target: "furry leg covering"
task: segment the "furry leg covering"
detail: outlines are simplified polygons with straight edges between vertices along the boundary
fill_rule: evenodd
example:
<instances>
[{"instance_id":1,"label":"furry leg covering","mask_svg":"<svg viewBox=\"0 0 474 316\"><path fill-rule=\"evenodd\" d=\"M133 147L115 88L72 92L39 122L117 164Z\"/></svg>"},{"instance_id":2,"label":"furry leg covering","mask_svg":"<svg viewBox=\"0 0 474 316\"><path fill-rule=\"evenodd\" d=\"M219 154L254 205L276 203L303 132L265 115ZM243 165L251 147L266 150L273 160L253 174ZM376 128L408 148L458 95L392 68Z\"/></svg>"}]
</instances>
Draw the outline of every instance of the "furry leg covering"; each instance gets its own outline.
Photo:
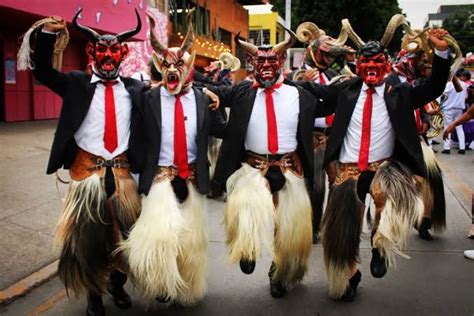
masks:
<instances>
[{"instance_id":1,"label":"furry leg covering","mask_svg":"<svg viewBox=\"0 0 474 316\"><path fill-rule=\"evenodd\" d=\"M213 178L215 172L215 168L217 163L219 152L222 141L222 140L212 136L209 136L208 153L208 157L210 164L210 178Z\"/></svg>"},{"instance_id":2,"label":"furry leg covering","mask_svg":"<svg viewBox=\"0 0 474 316\"><path fill-rule=\"evenodd\" d=\"M128 239L123 242L120 248L128 259L132 280L146 300L152 300L158 297L169 297L173 299L177 297L179 291L187 286L180 273L176 257L182 252L183 243L180 236L185 228L185 219L168 178L162 181L153 183L148 196L142 198L142 211L140 216L130 232Z\"/></svg>"},{"instance_id":3,"label":"furry leg covering","mask_svg":"<svg viewBox=\"0 0 474 316\"><path fill-rule=\"evenodd\" d=\"M437 163L435 156L431 148L430 148L423 142L421 142L422 149L425 163L427 167L427 176L424 180L421 187L422 192L425 205L430 210L431 216L431 221L435 232L442 232L446 227L446 205L444 188L443 177L441 169Z\"/></svg>"},{"instance_id":4,"label":"furry leg covering","mask_svg":"<svg viewBox=\"0 0 474 316\"><path fill-rule=\"evenodd\" d=\"M206 290L207 263L208 255L208 237L206 207L206 198L197 192L193 184L188 183L189 196L181 206L184 222L185 229L182 230L180 237L182 248L177 259L178 267L180 274L187 287L178 287L176 301L182 305L187 306L195 304L203 298Z\"/></svg>"},{"instance_id":5,"label":"furry leg covering","mask_svg":"<svg viewBox=\"0 0 474 316\"><path fill-rule=\"evenodd\" d=\"M282 189L278 192L278 198L279 202L276 211L275 235L274 244L274 255L273 260L275 264L275 271L272 276L272 281L280 281L286 286L291 286L299 282L303 277L307 271L308 263L312 248L312 211L311 204L304 178L296 176L293 172L288 171L284 173L286 179L286 183Z\"/></svg>"},{"instance_id":6,"label":"furry leg covering","mask_svg":"<svg viewBox=\"0 0 474 316\"><path fill-rule=\"evenodd\" d=\"M386 258L388 267L395 264L395 254L408 258L401 250L405 245L409 234L414 225L417 224L423 215L424 208L422 199L417 189L413 174L407 167L394 160L383 163L377 171L371 185L371 195L375 192L381 192L386 196L386 201L381 212L381 217L372 240L373 247L378 249L381 255Z\"/></svg>"},{"instance_id":7,"label":"furry leg covering","mask_svg":"<svg viewBox=\"0 0 474 316\"><path fill-rule=\"evenodd\" d=\"M255 261L261 254L261 245L264 245L271 249L271 240L273 232L273 226L275 214L275 209L267 181L257 169L253 168L244 162L241 168L236 171L227 181L227 202L225 208L224 224L226 229L227 238L226 243L229 248L229 258L232 263L238 262L241 259L251 260Z\"/></svg>"},{"instance_id":8,"label":"furry leg covering","mask_svg":"<svg viewBox=\"0 0 474 316\"><path fill-rule=\"evenodd\" d=\"M107 275L110 255L113 250L113 235L110 214L106 210L105 204L106 194L100 177L95 174L81 181L72 180L67 195L63 212L57 224L55 240L57 245L61 250L58 269L58 275L65 285L67 293L71 290L77 295L90 291L97 294L106 293L108 281Z\"/></svg>"},{"instance_id":9,"label":"furry leg covering","mask_svg":"<svg viewBox=\"0 0 474 316\"><path fill-rule=\"evenodd\" d=\"M322 224L322 242L324 253L324 257L325 267L329 285L329 297L336 299L341 298L349 284L351 271L351 267L359 261L359 248L362 225L362 213L364 209L364 205L359 199L356 192L356 180L350 179L338 185L334 185L330 191L327 205Z\"/></svg>"}]
</instances>

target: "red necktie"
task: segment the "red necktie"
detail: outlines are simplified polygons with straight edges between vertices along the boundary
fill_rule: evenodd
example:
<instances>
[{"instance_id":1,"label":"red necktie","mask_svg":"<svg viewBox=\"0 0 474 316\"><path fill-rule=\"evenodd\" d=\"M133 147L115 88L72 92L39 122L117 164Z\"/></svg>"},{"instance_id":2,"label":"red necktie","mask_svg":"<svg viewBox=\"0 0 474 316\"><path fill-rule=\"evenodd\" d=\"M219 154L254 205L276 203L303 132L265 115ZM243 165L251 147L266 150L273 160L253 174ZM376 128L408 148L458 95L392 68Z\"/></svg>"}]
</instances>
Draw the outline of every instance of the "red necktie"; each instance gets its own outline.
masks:
<instances>
[{"instance_id":1,"label":"red necktie","mask_svg":"<svg viewBox=\"0 0 474 316\"><path fill-rule=\"evenodd\" d=\"M326 85L326 81L325 79L322 71L319 71L319 84L324 85Z\"/></svg>"},{"instance_id":2,"label":"red necktie","mask_svg":"<svg viewBox=\"0 0 474 316\"><path fill-rule=\"evenodd\" d=\"M278 135L277 128L276 117L274 109L274 104L272 94L274 90L279 88L282 84L277 84L273 86L265 89L266 99L266 112L267 116L268 138L268 149L271 154L276 154L278 150Z\"/></svg>"},{"instance_id":3,"label":"red necktie","mask_svg":"<svg viewBox=\"0 0 474 316\"><path fill-rule=\"evenodd\" d=\"M359 155L358 166L361 171L367 169L368 164L370 143L371 129L371 125L372 107L373 103L372 99L372 95L375 91L373 87L369 87L367 90L367 96L364 104L362 121L362 125L361 142Z\"/></svg>"},{"instance_id":4,"label":"red necktie","mask_svg":"<svg viewBox=\"0 0 474 316\"><path fill-rule=\"evenodd\" d=\"M422 126L421 113L419 108L417 109L415 109L415 116L417 131L420 132L421 132L423 128Z\"/></svg>"},{"instance_id":5,"label":"red necktie","mask_svg":"<svg viewBox=\"0 0 474 316\"><path fill-rule=\"evenodd\" d=\"M117 81L104 81L103 83L105 86L105 115L104 138L104 146L111 154L118 146L117 125L116 121L115 104L113 86Z\"/></svg>"},{"instance_id":6,"label":"red necktie","mask_svg":"<svg viewBox=\"0 0 474 316\"><path fill-rule=\"evenodd\" d=\"M175 104L174 125L174 163L178 169L178 175L183 179L187 179L189 176L189 169L187 147L186 137L186 133L183 108L181 100L181 95L177 95Z\"/></svg>"}]
</instances>

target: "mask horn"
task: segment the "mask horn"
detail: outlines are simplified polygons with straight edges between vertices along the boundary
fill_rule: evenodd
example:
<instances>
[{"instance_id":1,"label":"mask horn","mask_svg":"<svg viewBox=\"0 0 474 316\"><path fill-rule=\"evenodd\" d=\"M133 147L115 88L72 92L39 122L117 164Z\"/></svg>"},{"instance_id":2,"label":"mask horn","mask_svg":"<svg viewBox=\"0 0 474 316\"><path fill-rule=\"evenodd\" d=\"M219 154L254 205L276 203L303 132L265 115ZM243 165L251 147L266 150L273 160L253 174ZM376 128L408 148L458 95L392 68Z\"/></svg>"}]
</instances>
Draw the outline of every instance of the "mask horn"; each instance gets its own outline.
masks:
<instances>
[{"instance_id":1,"label":"mask horn","mask_svg":"<svg viewBox=\"0 0 474 316\"><path fill-rule=\"evenodd\" d=\"M239 35L240 35L240 31L238 31L238 32L236 35L234 40L236 44L236 46L243 50L246 54L253 56L256 55L258 48L258 47L252 44L245 41L240 40Z\"/></svg>"},{"instance_id":2,"label":"mask horn","mask_svg":"<svg viewBox=\"0 0 474 316\"><path fill-rule=\"evenodd\" d=\"M292 31L284 27L283 27L290 35L289 39L285 41L281 42L274 46L273 50L278 53L281 53L292 47L296 42L297 38L295 33Z\"/></svg>"},{"instance_id":3,"label":"mask horn","mask_svg":"<svg viewBox=\"0 0 474 316\"><path fill-rule=\"evenodd\" d=\"M326 33L322 30L315 24L311 22L303 22L297 27L296 31L296 35L299 41L306 44L309 44L314 40L325 34Z\"/></svg>"},{"instance_id":4,"label":"mask horn","mask_svg":"<svg viewBox=\"0 0 474 316\"><path fill-rule=\"evenodd\" d=\"M99 40L100 36L97 32L88 27L81 25L77 22L77 20L79 16L82 11L82 7L76 14L74 17L72 22L74 27L83 33L88 37L90 41L95 42L96 42Z\"/></svg>"},{"instance_id":5,"label":"mask horn","mask_svg":"<svg viewBox=\"0 0 474 316\"><path fill-rule=\"evenodd\" d=\"M160 43L158 39L158 37L155 30L156 22L154 18L151 14L147 13L147 15L150 21L150 43L154 50L156 52L162 55L167 51L167 48Z\"/></svg>"},{"instance_id":6,"label":"mask horn","mask_svg":"<svg viewBox=\"0 0 474 316\"><path fill-rule=\"evenodd\" d=\"M192 16L196 8L192 8L187 14L187 20L188 28L186 36L180 48L182 52L186 52L190 50L193 44L194 40L194 33L192 21Z\"/></svg>"},{"instance_id":7,"label":"mask horn","mask_svg":"<svg viewBox=\"0 0 474 316\"><path fill-rule=\"evenodd\" d=\"M405 16L401 14L397 14L393 16L392 17L387 25L386 29L382 38L380 42L383 47L387 47L390 43L392 39L394 34L398 27L402 26L405 32L408 36L412 37L416 36L415 32L413 31L406 20Z\"/></svg>"},{"instance_id":8,"label":"mask horn","mask_svg":"<svg viewBox=\"0 0 474 316\"><path fill-rule=\"evenodd\" d=\"M343 19L341 22L342 26L341 31L338 38L334 44L339 46L342 45L346 42L349 37L359 49L360 48L366 43L355 33L355 32L352 28L352 27L348 19Z\"/></svg>"},{"instance_id":9,"label":"mask horn","mask_svg":"<svg viewBox=\"0 0 474 316\"><path fill-rule=\"evenodd\" d=\"M137 20L137 25L135 29L132 29L121 33L116 36L119 42L122 42L129 38L130 38L139 33L141 29L142 25L140 16L137 9L135 9L136 16Z\"/></svg>"}]
</instances>

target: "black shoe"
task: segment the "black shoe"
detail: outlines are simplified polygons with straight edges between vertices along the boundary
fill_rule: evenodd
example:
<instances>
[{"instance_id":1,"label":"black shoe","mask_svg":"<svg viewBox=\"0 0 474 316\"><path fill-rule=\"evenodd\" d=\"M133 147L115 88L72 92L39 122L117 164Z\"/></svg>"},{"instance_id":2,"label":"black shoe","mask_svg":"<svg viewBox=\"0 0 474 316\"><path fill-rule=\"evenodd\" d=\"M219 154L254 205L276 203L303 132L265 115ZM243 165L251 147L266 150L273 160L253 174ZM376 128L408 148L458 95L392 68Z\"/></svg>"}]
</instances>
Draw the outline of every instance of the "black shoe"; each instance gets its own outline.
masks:
<instances>
[{"instance_id":1,"label":"black shoe","mask_svg":"<svg viewBox=\"0 0 474 316\"><path fill-rule=\"evenodd\" d=\"M372 276L376 278L381 278L386 274L387 270L386 261L384 257L380 255L380 254L377 248L373 248L372 251L372 257L370 265L370 268Z\"/></svg>"},{"instance_id":2,"label":"black shoe","mask_svg":"<svg viewBox=\"0 0 474 316\"><path fill-rule=\"evenodd\" d=\"M431 227L431 219L426 217L424 217L421 223L417 229L418 230L419 236L420 238L425 240L430 241L434 239L432 235L430 234L429 230Z\"/></svg>"},{"instance_id":3,"label":"black shoe","mask_svg":"<svg viewBox=\"0 0 474 316\"><path fill-rule=\"evenodd\" d=\"M450 154L450 150L442 150L441 153L444 154Z\"/></svg>"},{"instance_id":4,"label":"black shoe","mask_svg":"<svg viewBox=\"0 0 474 316\"><path fill-rule=\"evenodd\" d=\"M439 145L441 143L433 139L432 142L432 144L437 145Z\"/></svg>"},{"instance_id":5,"label":"black shoe","mask_svg":"<svg viewBox=\"0 0 474 316\"><path fill-rule=\"evenodd\" d=\"M224 192L223 188L217 183L213 181L211 181L209 193L207 194L207 198L213 199L217 199L223 196Z\"/></svg>"},{"instance_id":6,"label":"black shoe","mask_svg":"<svg viewBox=\"0 0 474 316\"><path fill-rule=\"evenodd\" d=\"M283 284L279 281L272 281L270 278L270 293L273 298L280 298L286 295L287 294L287 290Z\"/></svg>"},{"instance_id":7,"label":"black shoe","mask_svg":"<svg viewBox=\"0 0 474 316\"><path fill-rule=\"evenodd\" d=\"M105 310L103 305L102 296L100 295L93 295L89 294L87 298L87 304L86 315L89 316L104 316L105 314Z\"/></svg>"},{"instance_id":8,"label":"black shoe","mask_svg":"<svg viewBox=\"0 0 474 316\"><path fill-rule=\"evenodd\" d=\"M240 262L240 268L243 273L248 274L252 274L255 268L256 262L251 260L241 259Z\"/></svg>"},{"instance_id":9,"label":"black shoe","mask_svg":"<svg viewBox=\"0 0 474 316\"><path fill-rule=\"evenodd\" d=\"M126 309L130 308L132 304L131 299L131 298L126 292L123 287L119 287L109 291L109 293L113 296L113 300L116 306L121 309Z\"/></svg>"},{"instance_id":10,"label":"black shoe","mask_svg":"<svg viewBox=\"0 0 474 316\"><path fill-rule=\"evenodd\" d=\"M168 303L170 301L170 297L166 295L163 295L155 298L157 302L158 301L160 303Z\"/></svg>"},{"instance_id":11,"label":"black shoe","mask_svg":"<svg viewBox=\"0 0 474 316\"><path fill-rule=\"evenodd\" d=\"M465 150L464 149L460 149L459 151L458 149L458 154L465 155Z\"/></svg>"},{"instance_id":12,"label":"black shoe","mask_svg":"<svg viewBox=\"0 0 474 316\"><path fill-rule=\"evenodd\" d=\"M353 275L349 281L349 284L345 292L341 298L339 299L342 301L346 302L350 302L354 301L357 291L358 284L360 283L362 274L361 274L360 270L356 270L358 271Z\"/></svg>"}]
</instances>

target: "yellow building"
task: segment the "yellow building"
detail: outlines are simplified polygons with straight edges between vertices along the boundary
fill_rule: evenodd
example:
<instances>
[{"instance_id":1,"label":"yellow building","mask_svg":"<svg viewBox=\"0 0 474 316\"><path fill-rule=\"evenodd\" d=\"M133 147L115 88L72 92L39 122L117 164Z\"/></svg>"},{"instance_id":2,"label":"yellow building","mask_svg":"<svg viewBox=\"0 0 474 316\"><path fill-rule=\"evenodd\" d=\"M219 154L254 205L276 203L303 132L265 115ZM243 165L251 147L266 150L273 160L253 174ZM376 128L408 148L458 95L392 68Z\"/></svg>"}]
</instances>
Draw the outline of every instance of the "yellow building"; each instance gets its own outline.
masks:
<instances>
[{"instance_id":1,"label":"yellow building","mask_svg":"<svg viewBox=\"0 0 474 316\"><path fill-rule=\"evenodd\" d=\"M250 42L256 45L263 45L267 44L274 45L284 39L284 31L283 26L285 25L285 21L279 16L277 12L272 12L271 9L273 6L269 4L263 5L256 5L244 6L249 12L249 42Z\"/></svg>"}]
</instances>

